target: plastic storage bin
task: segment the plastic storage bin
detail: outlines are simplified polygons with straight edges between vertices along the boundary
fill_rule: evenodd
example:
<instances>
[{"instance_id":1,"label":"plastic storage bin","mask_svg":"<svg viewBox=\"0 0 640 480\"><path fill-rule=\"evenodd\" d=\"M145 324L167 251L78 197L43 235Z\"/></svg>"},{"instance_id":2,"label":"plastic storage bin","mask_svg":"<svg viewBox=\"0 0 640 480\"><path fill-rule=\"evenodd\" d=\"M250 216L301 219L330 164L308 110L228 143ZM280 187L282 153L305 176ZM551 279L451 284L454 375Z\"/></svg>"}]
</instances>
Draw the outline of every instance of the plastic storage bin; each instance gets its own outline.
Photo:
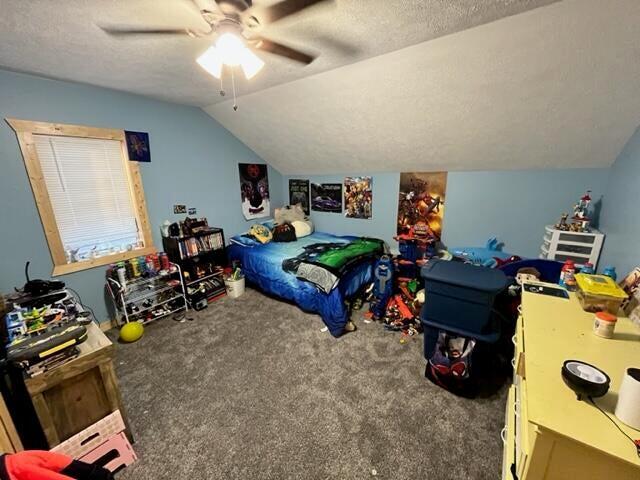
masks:
<instances>
[{"instance_id":1,"label":"plastic storage bin","mask_svg":"<svg viewBox=\"0 0 640 480\"><path fill-rule=\"evenodd\" d=\"M425 281L426 300L421 312L421 321L425 327L437 328L472 338L490 342L498 340L499 335L498 322L493 319L493 305L496 296L508 286L508 279L502 271L458 262L445 261L436 259L428 262L421 270L421 274Z\"/></svg>"},{"instance_id":2,"label":"plastic storage bin","mask_svg":"<svg viewBox=\"0 0 640 480\"><path fill-rule=\"evenodd\" d=\"M578 288L576 295L583 309L588 312L606 311L614 315L617 315L623 301L627 298L627 294L616 283L612 278L604 275L599 275L577 274L576 277Z\"/></svg>"}]
</instances>

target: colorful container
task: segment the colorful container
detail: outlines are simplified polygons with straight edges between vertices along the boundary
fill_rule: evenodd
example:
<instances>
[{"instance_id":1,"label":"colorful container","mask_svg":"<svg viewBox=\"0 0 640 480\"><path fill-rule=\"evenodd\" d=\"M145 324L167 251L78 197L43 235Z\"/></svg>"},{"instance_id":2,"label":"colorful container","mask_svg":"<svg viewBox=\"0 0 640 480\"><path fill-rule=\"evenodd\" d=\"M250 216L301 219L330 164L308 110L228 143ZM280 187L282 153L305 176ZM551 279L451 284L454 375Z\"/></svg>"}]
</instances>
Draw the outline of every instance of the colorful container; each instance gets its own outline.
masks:
<instances>
[{"instance_id":1,"label":"colorful container","mask_svg":"<svg viewBox=\"0 0 640 480\"><path fill-rule=\"evenodd\" d=\"M586 311L594 313L604 311L616 315L623 301L627 298L627 294L616 283L612 278L604 275L594 275L576 274L576 280L578 288L576 295L581 304L582 308Z\"/></svg>"}]
</instances>

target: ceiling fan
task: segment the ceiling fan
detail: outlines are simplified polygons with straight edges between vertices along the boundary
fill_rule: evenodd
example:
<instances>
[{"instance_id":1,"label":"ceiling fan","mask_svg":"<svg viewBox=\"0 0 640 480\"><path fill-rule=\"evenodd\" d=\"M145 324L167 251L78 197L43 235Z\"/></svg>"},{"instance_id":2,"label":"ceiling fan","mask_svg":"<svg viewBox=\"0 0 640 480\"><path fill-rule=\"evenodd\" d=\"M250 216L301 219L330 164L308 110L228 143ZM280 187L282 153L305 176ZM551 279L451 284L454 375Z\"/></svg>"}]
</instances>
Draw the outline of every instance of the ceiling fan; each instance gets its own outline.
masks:
<instances>
[{"instance_id":1,"label":"ceiling fan","mask_svg":"<svg viewBox=\"0 0 640 480\"><path fill-rule=\"evenodd\" d=\"M209 30L199 30L187 28L141 28L126 26L100 26L106 33L116 36L161 35L187 35L191 37L205 37L213 35L217 38L215 43L196 60L204 69L217 78L221 78L223 65L241 67L247 79L252 78L265 64L251 49L256 49L280 56L305 65L310 63L315 59L316 55L298 50L278 42L267 39L259 33L262 26L268 25L301 11L315 4L328 2L332 0L283 0L269 6L253 6L253 0L188 0L209 26Z\"/></svg>"}]
</instances>

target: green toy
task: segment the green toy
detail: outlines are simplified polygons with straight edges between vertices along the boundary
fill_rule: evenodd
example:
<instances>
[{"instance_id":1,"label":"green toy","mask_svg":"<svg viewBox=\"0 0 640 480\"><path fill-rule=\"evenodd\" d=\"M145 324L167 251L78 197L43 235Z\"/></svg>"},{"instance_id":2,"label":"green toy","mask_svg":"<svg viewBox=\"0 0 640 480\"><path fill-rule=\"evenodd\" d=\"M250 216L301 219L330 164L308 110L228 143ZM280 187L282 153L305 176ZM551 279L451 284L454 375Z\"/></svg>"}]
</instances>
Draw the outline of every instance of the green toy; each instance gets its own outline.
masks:
<instances>
[{"instance_id":1,"label":"green toy","mask_svg":"<svg viewBox=\"0 0 640 480\"><path fill-rule=\"evenodd\" d=\"M144 328L142 323L136 322L129 322L122 327L120 331L120 339L125 342L130 343L137 341L141 338L144 332Z\"/></svg>"}]
</instances>

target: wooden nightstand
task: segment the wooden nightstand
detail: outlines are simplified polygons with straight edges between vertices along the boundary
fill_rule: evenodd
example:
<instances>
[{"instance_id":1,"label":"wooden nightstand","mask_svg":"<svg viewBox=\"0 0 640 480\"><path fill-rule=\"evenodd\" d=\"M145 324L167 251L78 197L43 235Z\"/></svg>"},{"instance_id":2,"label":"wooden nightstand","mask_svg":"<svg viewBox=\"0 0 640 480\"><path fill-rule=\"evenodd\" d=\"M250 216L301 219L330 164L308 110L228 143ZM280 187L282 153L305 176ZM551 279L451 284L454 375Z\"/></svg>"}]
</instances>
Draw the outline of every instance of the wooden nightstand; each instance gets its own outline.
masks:
<instances>
[{"instance_id":1,"label":"wooden nightstand","mask_svg":"<svg viewBox=\"0 0 640 480\"><path fill-rule=\"evenodd\" d=\"M118 386L113 364L114 346L95 323L87 325L88 339L79 346L80 354L77 358L47 372L32 378L25 378L24 382L45 435L50 449L116 410L120 410L127 428L126 432L131 439L131 433Z\"/></svg>"}]
</instances>

